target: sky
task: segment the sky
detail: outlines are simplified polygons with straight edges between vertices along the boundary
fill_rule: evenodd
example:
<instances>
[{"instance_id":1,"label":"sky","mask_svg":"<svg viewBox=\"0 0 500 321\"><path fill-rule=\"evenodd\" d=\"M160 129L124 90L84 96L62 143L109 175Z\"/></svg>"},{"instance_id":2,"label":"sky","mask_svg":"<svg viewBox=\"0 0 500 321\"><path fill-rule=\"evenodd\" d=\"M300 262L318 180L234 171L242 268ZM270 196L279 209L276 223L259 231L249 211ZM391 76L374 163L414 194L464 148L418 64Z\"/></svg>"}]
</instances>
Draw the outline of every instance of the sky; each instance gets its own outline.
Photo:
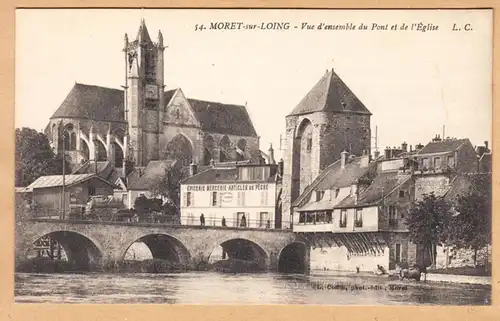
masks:
<instances>
[{"instance_id":1,"label":"sky","mask_svg":"<svg viewBox=\"0 0 500 321\"><path fill-rule=\"evenodd\" d=\"M285 118L323 75L331 67L373 114L371 118L372 136L378 133L377 144L381 151L387 146L400 146L403 141L413 145L429 142L436 134L442 134L444 125L445 136L470 139L473 145L482 145L487 139L491 147L492 127L492 10L389 10L238 10L54 9L23 9L16 12L16 88L15 127L29 127L42 130L76 82L120 89L124 82L124 55L122 51L125 32L134 40L141 20L145 19L151 38L155 41L159 30L163 32L165 46L165 83L168 89L181 88L187 97L233 104L246 105L265 152L272 143L277 158L281 157L280 135L285 133ZM211 22L240 22L259 25L263 22L290 22L293 27L287 30L195 30L196 25L208 27ZM312 25L352 23L357 26L362 23L369 26L369 30L301 30L302 22ZM380 26L421 23L439 28L433 31L370 30L374 23ZM472 27L471 31L453 31L453 23L462 28L467 22Z\"/></svg>"}]
</instances>

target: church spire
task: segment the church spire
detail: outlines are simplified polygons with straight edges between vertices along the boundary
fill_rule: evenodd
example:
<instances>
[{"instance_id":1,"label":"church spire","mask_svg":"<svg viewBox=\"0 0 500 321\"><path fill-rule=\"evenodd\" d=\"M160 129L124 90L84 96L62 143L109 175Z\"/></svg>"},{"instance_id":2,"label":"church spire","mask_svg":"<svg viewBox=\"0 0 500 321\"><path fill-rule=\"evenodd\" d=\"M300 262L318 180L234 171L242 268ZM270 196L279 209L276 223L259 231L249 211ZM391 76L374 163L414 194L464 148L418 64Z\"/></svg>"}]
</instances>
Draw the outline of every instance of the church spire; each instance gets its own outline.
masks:
<instances>
[{"instance_id":1,"label":"church spire","mask_svg":"<svg viewBox=\"0 0 500 321\"><path fill-rule=\"evenodd\" d=\"M144 17L143 19L142 17L141 22L136 39L139 43L147 43L152 42L148 31L146 25Z\"/></svg>"}]
</instances>

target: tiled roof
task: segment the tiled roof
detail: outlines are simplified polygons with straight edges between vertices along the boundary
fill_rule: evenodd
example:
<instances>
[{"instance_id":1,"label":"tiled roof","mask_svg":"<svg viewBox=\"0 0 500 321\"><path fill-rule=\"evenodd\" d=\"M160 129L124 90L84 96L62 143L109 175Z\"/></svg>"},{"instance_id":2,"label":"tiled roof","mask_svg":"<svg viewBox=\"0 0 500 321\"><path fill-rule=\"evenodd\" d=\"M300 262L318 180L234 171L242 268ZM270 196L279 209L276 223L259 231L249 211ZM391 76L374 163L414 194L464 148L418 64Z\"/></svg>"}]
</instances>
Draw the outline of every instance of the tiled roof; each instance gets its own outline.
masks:
<instances>
[{"instance_id":1,"label":"tiled roof","mask_svg":"<svg viewBox=\"0 0 500 321\"><path fill-rule=\"evenodd\" d=\"M97 121L104 121L125 122L124 115L124 92L121 90L90 85L80 84L76 83L61 105L50 118L76 118L89 119ZM241 136L253 137L257 137L255 129L245 106L218 103L193 99L188 99L203 130L217 133ZM169 103L177 89L165 91L164 97L165 99L165 105Z\"/></svg>"},{"instance_id":2,"label":"tiled roof","mask_svg":"<svg viewBox=\"0 0 500 321\"><path fill-rule=\"evenodd\" d=\"M188 99L189 102L195 113L196 117L200 123L203 130L217 133L251 137L257 137L257 135L252 122L245 106L225 104L216 102L212 102L193 99Z\"/></svg>"},{"instance_id":3,"label":"tiled roof","mask_svg":"<svg viewBox=\"0 0 500 321\"><path fill-rule=\"evenodd\" d=\"M320 111L341 112L352 112L370 115L372 114L370 112L364 105L332 69L325 74L319 81L307 94L289 115L298 115Z\"/></svg>"},{"instance_id":4,"label":"tiled roof","mask_svg":"<svg viewBox=\"0 0 500 321\"><path fill-rule=\"evenodd\" d=\"M165 106L167 106L174 95L175 93L178 89L172 89L164 92L164 98Z\"/></svg>"},{"instance_id":5,"label":"tiled roof","mask_svg":"<svg viewBox=\"0 0 500 321\"><path fill-rule=\"evenodd\" d=\"M181 184L218 184L247 183L256 183L275 182L275 175L270 176L268 179L262 180L252 180L246 181L238 180L238 169L234 167L230 167L226 168L218 167L220 168L210 168L184 180Z\"/></svg>"},{"instance_id":6,"label":"tiled roof","mask_svg":"<svg viewBox=\"0 0 500 321\"><path fill-rule=\"evenodd\" d=\"M26 188L31 189L35 189L53 187L57 187L62 186L63 182L63 175L52 175L48 176L41 176ZM78 184L91 179L98 179L106 183L111 186L113 186L113 184L109 182L94 174L79 174L77 175L65 175L64 180L65 178L65 186L70 186Z\"/></svg>"},{"instance_id":7,"label":"tiled roof","mask_svg":"<svg viewBox=\"0 0 500 321\"><path fill-rule=\"evenodd\" d=\"M359 194L358 199L357 206L370 205L376 204L381 201L387 196L391 193L399 186L409 179L412 176L408 174L400 174L393 172L387 172L383 173L379 173L374 177L372 182L368 188ZM344 204L345 207L347 204Z\"/></svg>"},{"instance_id":8,"label":"tiled roof","mask_svg":"<svg viewBox=\"0 0 500 321\"><path fill-rule=\"evenodd\" d=\"M418 155L440 153L454 151L458 149L462 144L467 143L471 144L470 143L469 139L447 139L437 142L431 142L429 143L421 149L418 153Z\"/></svg>"},{"instance_id":9,"label":"tiled roof","mask_svg":"<svg viewBox=\"0 0 500 321\"><path fill-rule=\"evenodd\" d=\"M171 167L175 162L175 160L153 160L148 162L147 166L143 170L141 175L135 180L130 183L128 188L131 190L148 190L157 180L165 175L167 169Z\"/></svg>"},{"instance_id":10,"label":"tiled roof","mask_svg":"<svg viewBox=\"0 0 500 321\"><path fill-rule=\"evenodd\" d=\"M90 85L76 83L61 105L52 116L51 119L58 118L78 118L89 119L99 121L107 121L124 122L124 94L122 90L108 88Z\"/></svg>"},{"instance_id":11,"label":"tiled roof","mask_svg":"<svg viewBox=\"0 0 500 321\"><path fill-rule=\"evenodd\" d=\"M98 162L90 161L86 161L86 162L82 164L75 168L72 174L96 174L96 173L101 177L107 180L110 174L113 169L110 162L106 161L96 161Z\"/></svg>"},{"instance_id":12,"label":"tiled roof","mask_svg":"<svg viewBox=\"0 0 500 321\"><path fill-rule=\"evenodd\" d=\"M315 186L315 190L319 191L324 190L330 190L334 188L340 188L349 186L353 184L370 170L371 166L374 166L375 163L371 162L368 166L364 167L361 166L361 157L357 157L347 162L343 170L341 167L340 161L336 162L336 166L329 168L328 171L322 180Z\"/></svg>"}]
</instances>

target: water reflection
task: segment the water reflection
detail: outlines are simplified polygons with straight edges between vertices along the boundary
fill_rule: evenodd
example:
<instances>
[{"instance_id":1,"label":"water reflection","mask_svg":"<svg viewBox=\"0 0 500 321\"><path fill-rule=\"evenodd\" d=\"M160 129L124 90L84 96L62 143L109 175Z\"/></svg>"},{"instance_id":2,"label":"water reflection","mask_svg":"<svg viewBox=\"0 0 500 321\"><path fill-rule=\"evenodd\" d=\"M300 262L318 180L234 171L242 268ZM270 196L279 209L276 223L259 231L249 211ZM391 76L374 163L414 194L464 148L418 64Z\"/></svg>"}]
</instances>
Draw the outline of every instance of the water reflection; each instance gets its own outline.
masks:
<instances>
[{"instance_id":1,"label":"water reflection","mask_svg":"<svg viewBox=\"0 0 500 321\"><path fill-rule=\"evenodd\" d=\"M87 303L170 303L193 304L306 304L349 305L484 305L490 304L491 286L435 283L419 283L408 281L391 281L382 277L347 275L323 276L315 275L245 274L221 274L213 272L194 272L190 273L162 274L16 274L15 292L16 302ZM400 288L392 291L389 285L396 285Z\"/></svg>"}]
</instances>

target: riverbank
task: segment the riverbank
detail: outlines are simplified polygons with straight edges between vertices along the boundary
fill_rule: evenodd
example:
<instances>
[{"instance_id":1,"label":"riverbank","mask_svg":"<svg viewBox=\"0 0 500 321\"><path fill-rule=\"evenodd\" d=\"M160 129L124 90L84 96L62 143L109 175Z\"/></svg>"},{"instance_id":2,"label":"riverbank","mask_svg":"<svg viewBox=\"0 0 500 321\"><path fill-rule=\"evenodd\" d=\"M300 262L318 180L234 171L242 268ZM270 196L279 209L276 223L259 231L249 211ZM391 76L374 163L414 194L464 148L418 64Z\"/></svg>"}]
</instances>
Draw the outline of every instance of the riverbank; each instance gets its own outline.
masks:
<instances>
[{"instance_id":1,"label":"riverbank","mask_svg":"<svg viewBox=\"0 0 500 321\"><path fill-rule=\"evenodd\" d=\"M465 275L455 274L451 274L450 271L445 271L448 273L437 273L433 272L426 275L426 279L422 276L421 280L423 281L424 279L429 282L451 283L464 284L491 285L492 280L491 276ZM379 275L372 272L361 272L357 273L352 271L336 271L328 270L330 271L318 270L311 270L311 276L348 276L357 277L380 278L399 278L399 272L395 270L390 270L387 274Z\"/></svg>"}]
</instances>

